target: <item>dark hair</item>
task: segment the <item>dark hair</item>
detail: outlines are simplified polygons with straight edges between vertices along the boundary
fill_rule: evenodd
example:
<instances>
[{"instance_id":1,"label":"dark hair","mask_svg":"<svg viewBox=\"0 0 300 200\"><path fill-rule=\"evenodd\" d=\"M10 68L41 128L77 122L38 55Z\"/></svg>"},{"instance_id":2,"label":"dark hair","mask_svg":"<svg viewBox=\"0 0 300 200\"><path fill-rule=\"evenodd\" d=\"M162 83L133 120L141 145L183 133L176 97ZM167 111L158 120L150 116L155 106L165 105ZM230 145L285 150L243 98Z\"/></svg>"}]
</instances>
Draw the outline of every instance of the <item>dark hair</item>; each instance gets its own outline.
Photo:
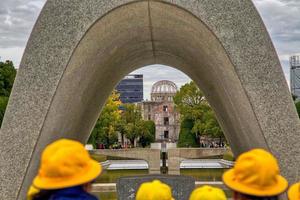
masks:
<instances>
[{"instance_id":1,"label":"dark hair","mask_svg":"<svg viewBox=\"0 0 300 200\"><path fill-rule=\"evenodd\" d=\"M243 194L240 193L241 196L248 199L255 200L278 200L279 198L279 196L264 197L260 197L254 196Z\"/></svg>"}]
</instances>

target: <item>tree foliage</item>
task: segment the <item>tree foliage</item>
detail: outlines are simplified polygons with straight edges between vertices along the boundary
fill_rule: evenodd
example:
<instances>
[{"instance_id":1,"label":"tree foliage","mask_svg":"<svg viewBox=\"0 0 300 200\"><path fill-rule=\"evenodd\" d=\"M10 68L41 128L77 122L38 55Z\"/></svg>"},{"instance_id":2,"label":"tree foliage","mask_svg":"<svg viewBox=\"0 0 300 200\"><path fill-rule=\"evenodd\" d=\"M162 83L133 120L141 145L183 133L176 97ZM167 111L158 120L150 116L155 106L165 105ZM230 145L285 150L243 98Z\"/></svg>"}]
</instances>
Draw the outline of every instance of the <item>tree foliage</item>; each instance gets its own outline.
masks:
<instances>
[{"instance_id":1,"label":"tree foliage","mask_svg":"<svg viewBox=\"0 0 300 200\"><path fill-rule=\"evenodd\" d=\"M299 101L295 103L296 109L299 117L300 119L300 101Z\"/></svg>"},{"instance_id":2,"label":"tree foliage","mask_svg":"<svg viewBox=\"0 0 300 200\"><path fill-rule=\"evenodd\" d=\"M179 147L199 147L199 145L197 143L197 139L195 135L195 134L191 133L193 132L191 131L194 125L194 123L192 119L184 118L181 124L180 130L179 137L177 145Z\"/></svg>"},{"instance_id":3,"label":"tree foliage","mask_svg":"<svg viewBox=\"0 0 300 200\"><path fill-rule=\"evenodd\" d=\"M216 138L220 138L220 142L225 138L222 130L218 123L214 113L201 90L198 87L192 80L191 82L184 85L179 90L174 97L174 102L178 110L181 115L182 123L188 120L192 125L190 132L195 134L196 138L198 138L201 136L207 136ZM186 129L185 131L181 130L181 133L187 134L188 131Z\"/></svg>"},{"instance_id":4,"label":"tree foliage","mask_svg":"<svg viewBox=\"0 0 300 200\"><path fill-rule=\"evenodd\" d=\"M107 148L111 145L117 142L118 137L117 136L117 130L116 128L119 123L121 119L121 113L119 109L121 102L119 98L120 95L115 91L114 90L107 100L106 104L105 104L93 130L88 142L96 146L99 144L102 144Z\"/></svg>"},{"instance_id":5,"label":"tree foliage","mask_svg":"<svg viewBox=\"0 0 300 200\"><path fill-rule=\"evenodd\" d=\"M299 119L300 117L300 101L296 99L299 97L294 94L291 94L296 108Z\"/></svg>"},{"instance_id":6,"label":"tree foliage","mask_svg":"<svg viewBox=\"0 0 300 200\"><path fill-rule=\"evenodd\" d=\"M137 105L133 104L126 104L122 107L124 107L124 109L122 113L123 125L124 126L123 130L125 130L124 135L125 133L126 138L130 140L131 144L134 144L134 140L139 137L141 130L141 125L142 117L140 108Z\"/></svg>"},{"instance_id":7,"label":"tree foliage","mask_svg":"<svg viewBox=\"0 0 300 200\"><path fill-rule=\"evenodd\" d=\"M0 96L0 123L1 125L4 117L4 115L7 105L8 101L8 97L4 96Z\"/></svg>"},{"instance_id":8,"label":"tree foliage","mask_svg":"<svg viewBox=\"0 0 300 200\"><path fill-rule=\"evenodd\" d=\"M155 123L153 121L149 120L150 121L142 121L139 142L143 148L150 145L150 143L154 142L155 138Z\"/></svg>"},{"instance_id":9,"label":"tree foliage","mask_svg":"<svg viewBox=\"0 0 300 200\"><path fill-rule=\"evenodd\" d=\"M126 138L130 140L131 144L134 144L135 139L139 138L139 142L143 148L147 146L152 142L154 141L155 135L155 125L153 121L146 121L142 119L141 109L139 105L133 104L124 104L124 109L122 113L122 117L124 134Z\"/></svg>"},{"instance_id":10,"label":"tree foliage","mask_svg":"<svg viewBox=\"0 0 300 200\"><path fill-rule=\"evenodd\" d=\"M99 144L103 144L107 148L109 147L118 141L118 133L120 133L123 140L124 135L130 142L133 146L135 140L139 138L140 144L144 147L148 146L152 142L154 141L155 133L155 126L154 122L150 121L146 121L142 120L141 110L139 106L135 104L127 104L121 105L121 102L119 98L119 94L114 91L108 99L93 130L88 142L96 146ZM122 110L119 109L122 107Z\"/></svg>"},{"instance_id":11,"label":"tree foliage","mask_svg":"<svg viewBox=\"0 0 300 200\"><path fill-rule=\"evenodd\" d=\"M0 126L2 123L3 119L6 108L8 101L12 88L15 79L16 73L16 69L15 69L12 61L7 61L5 62L0 62Z\"/></svg>"},{"instance_id":12,"label":"tree foliage","mask_svg":"<svg viewBox=\"0 0 300 200\"><path fill-rule=\"evenodd\" d=\"M12 61L8 61L4 62L0 62L0 96L4 96L9 97L11 92L12 87L15 79L16 73L16 69L15 69Z\"/></svg>"},{"instance_id":13,"label":"tree foliage","mask_svg":"<svg viewBox=\"0 0 300 200\"><path fill-rule=\"evenodd\" d=\"M138 122L142 120L141 110L140 107L135 104L124 104L123 106L122 119L127 123L137 124Z\"/></svg>"},{"instance_id":14,"label":"tree foliage","mask_svg":"<svg viewBox=\"0 0 300 200\"><path fill-rule=\"evenodd\" d=\"M184 118L186 118L194 120L200 118L203 114L207 110L210 108L202 92L198 87L192 80L191 82L184 85L183 85L173 98L176 106L176 108Z\"/></svg>"}]
</instances>

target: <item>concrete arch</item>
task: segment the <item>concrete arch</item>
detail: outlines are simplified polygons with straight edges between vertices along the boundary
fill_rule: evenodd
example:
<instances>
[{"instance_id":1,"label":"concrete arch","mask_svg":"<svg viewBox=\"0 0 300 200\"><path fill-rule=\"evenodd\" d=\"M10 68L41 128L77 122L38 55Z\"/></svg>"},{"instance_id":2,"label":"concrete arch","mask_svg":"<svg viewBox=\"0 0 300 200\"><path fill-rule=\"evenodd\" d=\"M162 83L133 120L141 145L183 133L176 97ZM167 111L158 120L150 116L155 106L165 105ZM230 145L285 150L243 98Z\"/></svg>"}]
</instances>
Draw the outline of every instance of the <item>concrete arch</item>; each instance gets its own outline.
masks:
<instances>
[{"instance_id":1,"label":"concrete arch","mask_svg":"<svg viewBox=\"0 0 300 200\"><path fill-rule=\"evenodd\" d=\"M23 199L27 189L37 169L39 156L43 148L52 141L62 137L73 138L85 142L108 95L120 79L129 72L145 65L158 63L173 66L185 72L201 87L217 114L218 119L236 155L255 146L271 150L278 157L283 173L293 182L299 173L300 153L300 126L279 61L267 32L251 0L229 0L191 1L179 0L143 1L121 0L75 0L71 1L48 0L34 28L25 50L2 126L0 137L1 141L0 173L5 181L1 181L1 199Z\"/></svg>"}]
</instances>

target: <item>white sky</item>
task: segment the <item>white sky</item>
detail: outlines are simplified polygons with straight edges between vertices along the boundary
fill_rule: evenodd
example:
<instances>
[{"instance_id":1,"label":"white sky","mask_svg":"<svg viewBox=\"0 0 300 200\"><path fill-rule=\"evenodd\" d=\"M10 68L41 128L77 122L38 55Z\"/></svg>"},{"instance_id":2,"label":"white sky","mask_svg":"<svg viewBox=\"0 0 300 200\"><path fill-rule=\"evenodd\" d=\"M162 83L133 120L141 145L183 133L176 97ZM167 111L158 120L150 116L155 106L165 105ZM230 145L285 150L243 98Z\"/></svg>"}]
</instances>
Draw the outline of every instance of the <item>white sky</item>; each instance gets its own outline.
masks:
<instances>
[{"instance_id":1,"label":"white sky","mask_svg":"<svg viewBox=\"0 0 300 200\"><path fill-rule=\"evenodd\" d=\"M287 81L289 82L289 56L295 54L300 53L300 19L299 15L300 11L300 0L253 0L259 12L263 19L270 34L275 47L280 59ZM34 24L46 0L0 0L0 61L11 60L18 66L20 62L27 40ZM144 73L144 98L149 100L149 93L152 84L158 80L167 79L176 83L179 87L190 80L185 74L173 68L160 65L153 65L148 67L142 68L133 73ZM155 69L158 74L152 75L153 69Z\"/></svg>"}]
</instances>

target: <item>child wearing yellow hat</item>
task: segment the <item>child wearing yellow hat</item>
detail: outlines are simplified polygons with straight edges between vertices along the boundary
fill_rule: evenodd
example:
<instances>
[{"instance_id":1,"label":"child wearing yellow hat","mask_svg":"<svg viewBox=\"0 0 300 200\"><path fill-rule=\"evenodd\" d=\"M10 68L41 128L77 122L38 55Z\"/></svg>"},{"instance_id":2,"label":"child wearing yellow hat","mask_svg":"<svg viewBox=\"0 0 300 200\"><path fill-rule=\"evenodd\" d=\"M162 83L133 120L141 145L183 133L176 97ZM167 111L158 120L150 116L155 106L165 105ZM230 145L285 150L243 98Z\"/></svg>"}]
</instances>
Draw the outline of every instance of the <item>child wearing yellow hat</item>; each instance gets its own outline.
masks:
<instances>
[{"instance_id":1,"label":"child wearing yellow hat","mask_svg":"<svg viewBox=\"0 0 300 200\"><path fill-rule=\"evenodd\" d=\"M240 155L237 160L235 164L234 168L229 170L223 174L223 181L228 187L234 191L234 195L233 199L238 200L275 200L279 198L279 195L286 191L288 184L286 179L280 175L279 167L277 161L272 154L262 149L254 149Z\"/></svg>"},{"instance_id":2,"label":"child wearing yellow hat","mask_svg":"<svg viewBox=\"0 0 300 200\"><path fill-rule=\"evenodd\" d=\"M289 200L300 200L300 182L297 183L291 186L289 190L288 191L288 196Z\"/></svg>"},{"instance_id":3,"label":"child wearing yellow hat","mask_svg":"<svg viewBox=\"0 0 300 200\"><path fill-rule=\"evenodd\" d=\"M209 186L204 186L196 189L191 193L189 200L227 200L226 196L223 190L221 190L221 189Z\"/></svg>"},{"instance_id":4,"label":"child wearing yellow hat","mask_svg":"<svg viewBox=\"0 0 300 200\"><path fill-rule=\"evenodd\" d=\"M88 193L91 186L91 182L101 173L102 169L100 164L92 159L82 144L76 141L65 139L61 139L47 146L42 154L41 162L38 174L34 179L31 187L28 192L28 199L37 200L76 200L97 200L96 197Z\"/></svg>"},{"instance_id":5,"label":"child wearing yellow hat","mask_svg":"<svg viewBox=\"0 0 300 200\"><path fill-rule=\"evenodd\" d=\"M136 194L136 200L174 200L174 198L172 196L171 188L166 184L163 183L158 180L154 180L153 182L148 182L141 184Z\"/></svg>"}]
</instances>

